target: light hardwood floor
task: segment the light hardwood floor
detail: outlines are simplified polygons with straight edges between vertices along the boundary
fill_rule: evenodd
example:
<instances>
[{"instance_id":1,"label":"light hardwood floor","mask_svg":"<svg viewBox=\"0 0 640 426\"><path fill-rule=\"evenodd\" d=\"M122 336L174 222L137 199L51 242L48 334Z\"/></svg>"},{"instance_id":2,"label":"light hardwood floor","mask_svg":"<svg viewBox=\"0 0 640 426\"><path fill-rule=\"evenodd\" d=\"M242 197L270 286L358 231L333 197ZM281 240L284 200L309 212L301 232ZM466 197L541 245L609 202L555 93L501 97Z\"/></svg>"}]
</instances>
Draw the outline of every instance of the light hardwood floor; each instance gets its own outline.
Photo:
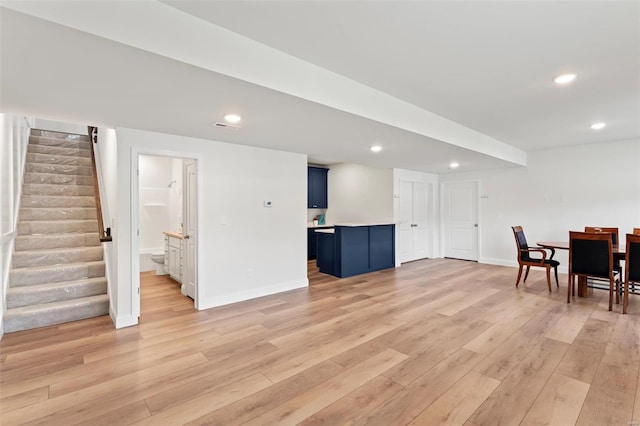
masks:
<instances>
[{"instance_id":1,"label":"light hardwood floor","mask_svg":"<svg viewBox=\"0 0 640 426\"><path fill-rule=\"evenodd\" d=\"M622 316L620 305L607 312L607 293L598 290L592 298L566 305L566 276L561 275L561 287L548 294L544 272L532 271L527 284L514 288L517 269L435 258L406 264L399 268L341 280L318 273L313 264L309 265L311 287L205 311L195 311L190 300L180 295L178 286L167 278L148 273L142 275L141 325L116 331L107 317L5 335L0 344L0 423L4 426L20 424L41 425L213 424L220 425L306 424L443 425L627 425L640 421L640 297L630 297L629 315Z\"/></svg>"}]
</instances>

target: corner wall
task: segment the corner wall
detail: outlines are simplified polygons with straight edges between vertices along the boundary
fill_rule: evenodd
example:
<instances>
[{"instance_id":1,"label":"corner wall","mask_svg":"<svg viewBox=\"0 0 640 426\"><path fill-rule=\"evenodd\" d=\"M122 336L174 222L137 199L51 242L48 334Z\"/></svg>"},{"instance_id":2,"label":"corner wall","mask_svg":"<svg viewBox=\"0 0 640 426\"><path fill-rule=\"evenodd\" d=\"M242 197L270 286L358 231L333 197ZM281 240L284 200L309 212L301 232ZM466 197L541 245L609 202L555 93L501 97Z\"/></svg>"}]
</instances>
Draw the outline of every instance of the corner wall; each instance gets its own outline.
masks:
<instances>
[{"instance_id":1,"label":"corner wall","mask_svg":"<svg viewBox=\"0 0 640 426\"><path fill-rule=\"evenodd\" d=\"M328 224L341 223L378 223L383 222L392 223L394 218L393 203L393 169L379 169L348 163L330 165L328 176L328 208L326 214L326 220Z\"/></svg>"},{"instance_id":2,"label":"corner wall","mask_svg":"<svg viewBox=\"0 0 640 426\"><path fill-rule=\"evenodd\" d=\"M306 185L307 159L304 155L192 138L122 128L118 128L117 172L117 224L114 237L117 253L117 327L137 324L136 289L131 287L137 278L133 276L132 262L136 262L130 250L137 248L133 240L135 220L132 216L132 187L136 171L138 154L150 154L197 159L199 202L198 237L199 263L197 267L198 280L197 309L203 309L307 286L306 237ZM262 205L267 200L272 202L273 207L267 208Z\"/></svg>"},{"instance_id":3,"label":"corner wall","mask_svg":"<svg viewBox=\"0 0 640 426\"><path fill-rule=\"evenodd\" d=\"M559 148L528 153L528 166L508 169L440 176L441 182L473 179L479 181L479 262L509 266L517 266L515 246L511 226L523 225L530 246L545 240L568 241L568 230L583 230L585 226L619 227L621 242L625 243L625 234L640 226L640 140L628 140ZM568 257L566 251L558 251L556 257L561 263L560 269L566 272Z\"/></svg>"}]
</instances>

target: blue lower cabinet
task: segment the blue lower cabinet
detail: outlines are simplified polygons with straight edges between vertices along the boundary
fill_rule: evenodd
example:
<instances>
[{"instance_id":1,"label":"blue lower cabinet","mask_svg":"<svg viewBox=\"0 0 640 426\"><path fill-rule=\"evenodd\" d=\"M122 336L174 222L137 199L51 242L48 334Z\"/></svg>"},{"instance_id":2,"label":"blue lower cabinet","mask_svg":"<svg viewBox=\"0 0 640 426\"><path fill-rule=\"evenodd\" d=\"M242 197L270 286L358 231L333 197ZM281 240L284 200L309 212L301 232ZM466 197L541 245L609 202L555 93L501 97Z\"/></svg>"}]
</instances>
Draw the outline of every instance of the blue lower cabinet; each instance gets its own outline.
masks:
<instances>
[{"instance_id":1,"label":"blue lower cabinet","mask_svg":"<svg viewBox=\"0 0 640 426\"><path fill-rule=\"evenodd\" d=\"M317 233L317 265L320 272L332 275L336 275L335 266L335 234L331 233Z\"/></svg>"},{"instance_id":2,"label":"blue lower cabinet","mask_svg":"<svg viewBox=\"0 0 640 426\"><path fill-rule=\"evenodd\" d=\"M335 234L320 234L318 238L318 251L317 256L320 272L327 273L343 278L394 267L395 263L395 225L376 225L374 226L359 226L355 227L335 226Z\"/></svg>"}]
</instances>

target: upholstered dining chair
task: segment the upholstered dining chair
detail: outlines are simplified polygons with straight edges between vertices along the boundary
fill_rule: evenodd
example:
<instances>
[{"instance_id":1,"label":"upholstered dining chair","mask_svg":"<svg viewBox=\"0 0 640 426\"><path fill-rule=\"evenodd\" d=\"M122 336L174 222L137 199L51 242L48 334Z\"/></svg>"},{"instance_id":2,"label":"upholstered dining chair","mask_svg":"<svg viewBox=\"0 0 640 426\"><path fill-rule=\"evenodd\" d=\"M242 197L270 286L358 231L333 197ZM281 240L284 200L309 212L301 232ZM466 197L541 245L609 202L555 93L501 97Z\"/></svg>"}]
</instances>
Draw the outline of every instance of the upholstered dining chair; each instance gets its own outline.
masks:
<instances>
[{"instance_id":1,"label":"upholstered dining chair","mask_svg":"<svg viewBox=\"0 0 640 426\"><path fill-rule=\"evenodd\" d=\"M569 270L567 296L567 303L570 303L572 297L575 293L575 276L604 278L609 280L609 311L612 310L613 295L615 282L614 277L613 264L612 237L612 233L594 233L569 231Z\"/></svg>"},{"instance_id":2,"label":"upholstered dining chair","mask_svg":"<svg viewBox=\"0 0 640 426\"><path fill-rule=\"evenodd\" d=\"M585 232L596 233L612 233L612 244L615 246L619 244L619 228L615 227L591 227L585 226ZM623 273L623 269L621 265L620 260L614 258L613 269L619 276L622 280ZM616 303L619 303L619 294L620 293L616 292Z\"/></svg>"},{"instance_id":3,"label":"upholstered dining chair","mask_svg":"<svg viewBox=\"0 0 640 426\"><path fill-rule=\"evenodd\" d=\"M629 283L640 283L640 233L638 234L626 234L625 268L623 304L623 314L627 313L629 290Z\"/></svg>"},{"instance_id":4,"label":"upholstered dining chair","mask_svg":"<svg viewBox=\"0 0 640 426\"><path fill-rule=\"evenodd\" d=\"M531 266L538 267L542 267L546 269L546 277L549 291L551 291L550 268L554 269L556 284L559 288L557 269L559 262L551 258L547 259L547 252L542 247L529 247L522 226L515 226L512 227L518 251L518 259L519 269L516 283L516 287L518 287L523 269L526 265L526 270L523 282L526 282ZM540 253L540 258L532 257L530 253Z\"/></svg>"}]
</instances>

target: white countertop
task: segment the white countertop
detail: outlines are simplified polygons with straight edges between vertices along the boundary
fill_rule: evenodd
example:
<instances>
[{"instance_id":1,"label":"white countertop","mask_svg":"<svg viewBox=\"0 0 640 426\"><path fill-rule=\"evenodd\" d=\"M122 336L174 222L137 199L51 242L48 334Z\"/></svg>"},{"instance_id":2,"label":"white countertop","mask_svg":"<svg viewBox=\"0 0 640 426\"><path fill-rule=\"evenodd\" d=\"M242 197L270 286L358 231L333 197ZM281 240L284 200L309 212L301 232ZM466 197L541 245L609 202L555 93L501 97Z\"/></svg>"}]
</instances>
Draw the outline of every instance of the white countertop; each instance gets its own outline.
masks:
<instances>
[{"instance_id":1,"label":"white countertop","mask_svg":"<svg viewBox=\"0 0 640 426\"><path fill-rule=\"evenodd\" d=\"M185 238L184 237L182 233L175 231L164 231L164 234L170 237L181 239Z\"/></svg>"},{"instance_id":2,"label":"white countertop","mask_svg":"<svg viewBox=\"0 0 640 426\"><path fill-rule=\"evenodd\" d=\"M333 228L329 228L327 229L317 229L316 228L315 233L320 233L333 234L335 233L335 229Z\"/></svg>"},{"instance_id":3,"label":"white countertop","mask_svg":"<svg viewBox=\"0 0 640 426\"><path fill-rule=\"evenodd\" d=\"M307 228L325 228L334 226L335 225L331 224L326 223L322 225L314 225L313 222L308 222L307 224Z\"/></svg>"},{"instance_id":4,"label":"white countertop","mask_svg":"<svg viewBox=\"0 0 640 426\"><path fill-rule=\"evenodd\" d=\"M381 222L379 223L336 223L335 226L351 227L372 226L389 225L393 225L394 223L385 222Z\"/></svg>"}]
</instances>

